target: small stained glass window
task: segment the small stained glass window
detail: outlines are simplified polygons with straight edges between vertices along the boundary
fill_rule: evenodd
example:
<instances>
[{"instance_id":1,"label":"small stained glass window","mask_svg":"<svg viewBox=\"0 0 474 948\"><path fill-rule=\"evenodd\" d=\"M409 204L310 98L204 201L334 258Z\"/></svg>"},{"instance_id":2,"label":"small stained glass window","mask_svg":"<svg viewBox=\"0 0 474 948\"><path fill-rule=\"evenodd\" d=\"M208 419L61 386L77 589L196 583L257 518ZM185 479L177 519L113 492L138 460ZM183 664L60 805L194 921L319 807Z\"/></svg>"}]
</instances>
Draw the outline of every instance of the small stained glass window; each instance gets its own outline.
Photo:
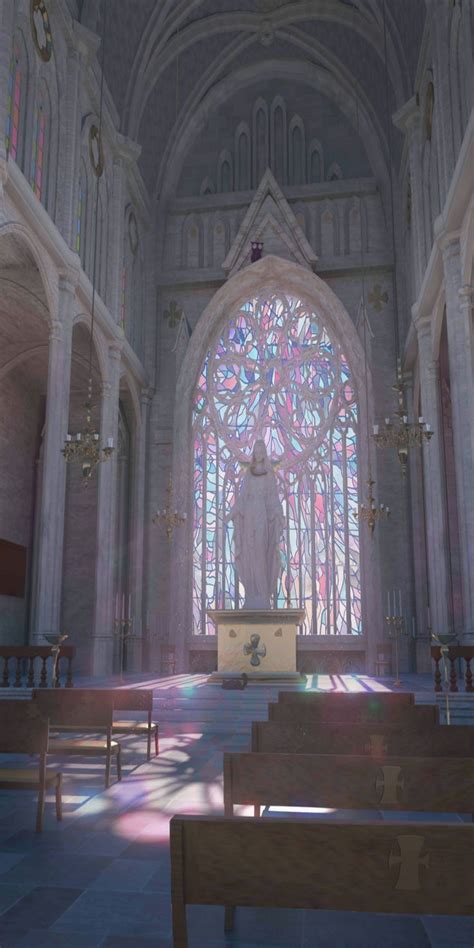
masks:
<instances>
[{"instance_id":1,"label":"small stained glass window","mask_svg":"<svg viewBox=\"0 0 474 948\"><path fill-rule=\"evenodd\" d=\"M84 229L85 199L85 192L83 183L81 179L79 186L76 217L75 234L75 250L80 255L83 249Z\"/></svg>"},{"instance_id":2,"label":"small stained glass window","mask_svg":"<svg viewBox=\"0 0 474 948\"><path fill-rule=\"evenodd\" d=\"M15 44L11 61L8 84L7 120L6 127L6 149L13 159L17 160L19 144L20 121L21 111L22 81L22 76L20 58L20 50L17 44Z\"/></svg>"},{"instance_id":3,"label":"small stained glass window","mask_svg":"<svg viewBox=\"0 0 474 948\"><path fill-rule=\"evenodd\" d=\"M361 634L361 600L359 530L354 514L358 508L357 401L347 358L316 312L299 299L279 293L249 300L231 317L207 355L198 378L193 407L194 455L193 634L215 632L206 614L209 608L241 608L244 592L235 571L233 548L233 526L226 516L234 504L244 469L257 438L263 438L276 467L286 524L281 544L282 576L274 605L279 608L291 605L305 610L304 634Z\"/></svg>"},{"instance_id":4,"label":"small stained glass window","mask_svg":"<svg viewBox=\"0 0 474 948\"><path fill-rule=\"evenodd\" d=\"M125 329L126 305L126 272L127 270L125 261L122 268L121 280L120 297L120 325L122 329Z\"/></svg>"},{"instance_id":5,"label":"small stained glass window","mask_svg":"<svg viewBox=\"0 0 474 948\"><path fill-rule=\"evenodd\" d=\"M45 169L44 165L46 146L47 122L46 105L43 93L40 93L35 112L33 134L31 169L31 173L30 177L31 185L38 199L41 200L44 191L45 175Z\"/></svg>"}]
</instances>

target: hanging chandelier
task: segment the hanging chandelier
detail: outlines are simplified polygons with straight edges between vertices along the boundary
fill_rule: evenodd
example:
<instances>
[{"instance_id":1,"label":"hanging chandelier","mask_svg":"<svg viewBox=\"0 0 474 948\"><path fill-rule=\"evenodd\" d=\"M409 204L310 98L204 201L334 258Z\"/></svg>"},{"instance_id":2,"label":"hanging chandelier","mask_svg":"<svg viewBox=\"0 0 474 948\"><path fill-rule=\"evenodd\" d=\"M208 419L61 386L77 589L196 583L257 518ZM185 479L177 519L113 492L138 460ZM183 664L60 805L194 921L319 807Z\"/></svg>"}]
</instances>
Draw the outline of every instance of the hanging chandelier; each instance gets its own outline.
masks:
<instances>
[{"instance_id":1,"label":"hanging chandelier","mask_svg":"<svg viewBox=\"0 0 474 948\"><path fill-rule=\"evenodd\" d=\"M109 437L106 446L100 447L100 436L92 424L92 367L95 318L98 226L99 198L100 179L103 172L103 161L97 167L93 166L96 179L96 196L94 214L94 243L92 289L91 320L91 327L89 345L88 386L87 397L84 404L85 414L83 430L73 435L68 432L62 453L67 463L77 462L81 464L84 485L88 484L92 475L98 464L110 458L114 449L113 437ZM107 0L105 0L102 36L102 66L99 109L99 124L96 130L96 137L100 154L102 150L102 131L105 55L105 47Z\"/></svg>"},{"instance_id":2,"label":"hanging chandelier","mask_svg":"<svg viewBox=\"0 0 474 948\"><path fill-rule=\"evenodd\" d=\"M360 503L358 509L353 516L360 522L366 522L371 536L373 535L376 524L381 520L386 520L390 515L390 508L383 504L377 505L374 495L373 490L375 483L369 471L369 477L366 482L367 488L366 503Z\"/></svg>"},{"instance_id":3,"label":"hanging chandelier","mask_svg":"<svg viewBox=\"0 0 474 948\"><path fill-rule=\"evenodd\" d=\"M384 52L385 98L387 125L386 133L388 146L391 223L391 230L394 264L393 288L394 308L394 326L396 366L396 382L393 388L397 397L397 407L393 419L386 417L383 425L375 424L373 428L373 438L377 447L396 449L402 470L402 475L406 474L409 450L415 447L420 447L429 441L433 434L431 426L420 416L417 421L410 422L406 405L405 388L400 356L400 344L398 318L397 261L397 252L395 234L394 203L393 170L393 155L390 113L387 46L386 4L383 0L383 38Z\"/></svg>"},{"instance_id":4,"label":"hanging chandelier","mask_svg":"<svg viewBox=\"0 0 474 948\"><path fill-rule=\"evenodd\" d=\"M405 400L405 387L400 360L397 360L397 381L393 388L397 395L398 407L394 414L393 420L389 417L385 418L383 425L373 425L373 438L377 446L394 448L397 452L404 476L406 473L409 449L415 447L420 447L431 439L433 432L432 428L420 415L416 421L410 422Z\"/></svg>"},{"instance_id":5,"label":"hanging chandelier","mask_svg":"<svg viewBox=\"0 0 474 948\"><path fill-rule=\"evenodd\" d=\"M84 404L85 412L85 422L83 431L72 435L68 433L66 437L65 445L62 452L67 462L80 461L84 483L87 484L94 470L99 463L108 459L112 454L114 449L113 438L108 438L107 446L100 448L100 434L94 430L91 419L92 407L92 382L89 378L88 396Z\"/></svg>"}]
</instances>

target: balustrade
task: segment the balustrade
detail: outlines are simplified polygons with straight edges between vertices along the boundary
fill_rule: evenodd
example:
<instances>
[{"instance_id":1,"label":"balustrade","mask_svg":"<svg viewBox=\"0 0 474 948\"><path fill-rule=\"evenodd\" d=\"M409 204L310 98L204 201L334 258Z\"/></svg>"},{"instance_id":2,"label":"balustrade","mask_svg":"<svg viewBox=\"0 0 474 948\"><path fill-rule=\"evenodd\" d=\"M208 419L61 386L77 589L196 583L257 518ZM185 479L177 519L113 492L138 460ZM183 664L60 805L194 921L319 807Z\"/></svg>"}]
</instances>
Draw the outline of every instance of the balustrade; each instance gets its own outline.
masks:
<instances>
[{"instance_id":1,"label":"balustrade","mask_svg":"<svg viewBox=\"0 0 474 948\"><path fill-rule=\"evenodd\" d=\"M464 674L463 678L466 692L474 692L472 677L472 673L470 665L471 661L474 657L474 646L461 646L454 645L443 648L440 646L431 646L431 655L435 663L434 681L435 687L435 692L443 692L442 677L440 667L440 663L444 653L449 664L449 692L458 692L458 675L456 667L457 660L464 661L465 665Z\"/></svg>"},{"instance_id":2,"label":"balustrade","mask_svg":"<svg viewBox=\"0 0 474 948\"><path fill-rule=\"evenodd\" d=\"M48 687L48 680L53 674L54 657L50 646L13 646L0 646L0 657L3 661L3 670L0 687L5 688L12 687L43 688ZM61 663L67 662L66 674L64 687L73 688L72 663L76 650L74 646L61 646L56 667L56 673L54 687L61 688Z\"/></svg>"}]
</instances>

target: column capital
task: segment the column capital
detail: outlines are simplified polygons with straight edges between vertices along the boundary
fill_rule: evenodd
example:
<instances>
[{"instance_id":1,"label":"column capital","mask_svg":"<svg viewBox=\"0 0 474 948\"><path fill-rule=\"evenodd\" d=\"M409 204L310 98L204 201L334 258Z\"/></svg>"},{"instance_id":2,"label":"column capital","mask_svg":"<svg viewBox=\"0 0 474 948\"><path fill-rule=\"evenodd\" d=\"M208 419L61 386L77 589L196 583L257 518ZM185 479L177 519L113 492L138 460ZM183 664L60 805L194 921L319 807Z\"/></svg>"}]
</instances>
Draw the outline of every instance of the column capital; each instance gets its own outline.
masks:
<instances>
[{"instance_id":1,"label":"column capital","mask_svg":"<svg viewBox=\"0 0 474 948\"><path fill-rule=\"evenodd\" d=\"M152 387L142 388L140 395L140 401L143 406L148 408L152 401L154 394L154 390Z\"/></svg>"},{"instance_id":2,"label":"column capital","mask_svg":"<svg viewBox=\"0 0 474 948\"><path fill-rule=\"evenodd\" d=\"M446 233L440 233L437 239L440 248L443 256L443 260L447 260L460 255L460 231L453 231Z\"/></svg>"},{"instance_id":3,"label":"column capital","mask_svg":"<svg viewBox=\"0 0 474 948\"><path fill-rule=\"evenodd\" d=\"M108 350L110 359L115 362L120 362L121 360L123 348L123 343L119 341L113 341L109 346Z\"/></svg>"},{"instance_id":4,"label":"column capital","mask_svg":"<svg viewBox=\"0 0 474 948\"><path fill-rule=\"evenodd\" d=\"M469 308L472 304L474 300L474 287L468 284L461 286L458 292L461 307L465 308Z\"/></svg>"},{"instance_id":5,"label":"column capital","mask_svg":"<svg viewBox=\"0 0 474 948\"><path fill-rule=\"evenodd\" d=\"M58 319L52 319L50 323L49 330L49 338L51 342L60 342L62 338L63 334L63 326L62 322Z\"/></svg>"}]
</instances>

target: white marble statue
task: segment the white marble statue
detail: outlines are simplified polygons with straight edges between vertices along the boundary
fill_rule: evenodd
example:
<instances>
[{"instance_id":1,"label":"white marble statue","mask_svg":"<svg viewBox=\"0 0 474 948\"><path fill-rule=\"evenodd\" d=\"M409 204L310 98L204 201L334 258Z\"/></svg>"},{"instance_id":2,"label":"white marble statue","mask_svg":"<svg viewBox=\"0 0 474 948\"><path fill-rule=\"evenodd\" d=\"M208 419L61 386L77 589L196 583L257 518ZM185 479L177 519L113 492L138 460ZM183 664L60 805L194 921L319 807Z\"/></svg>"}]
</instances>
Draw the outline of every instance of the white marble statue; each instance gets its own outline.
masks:
<instances>
[{"instance_id":1,"label":"white marble statue","mask_svg":"<svg viewBox=\"0 0 474 948\"><path fill-rule=\"evenodd\" d=\"M283 509L279 497L276 477L263 440L256 440L251 461L244 476L237 500L228 518L234 522L235 556L237 572L245 590L244 609L271 609L281 569L281 561L279 547L284 525Z\"/></svg>"}]
</instances>

